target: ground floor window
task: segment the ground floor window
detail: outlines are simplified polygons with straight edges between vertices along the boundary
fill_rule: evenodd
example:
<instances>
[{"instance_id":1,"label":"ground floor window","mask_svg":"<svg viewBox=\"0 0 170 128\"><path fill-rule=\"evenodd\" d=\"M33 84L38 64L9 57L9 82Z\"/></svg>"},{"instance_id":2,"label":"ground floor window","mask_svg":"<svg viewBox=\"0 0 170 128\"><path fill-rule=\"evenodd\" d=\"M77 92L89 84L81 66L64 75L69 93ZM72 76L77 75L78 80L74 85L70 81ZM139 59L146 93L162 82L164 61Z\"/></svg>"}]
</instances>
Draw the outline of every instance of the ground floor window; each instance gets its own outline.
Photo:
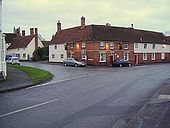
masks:
<instances>
[{"instance_id":1,"label":"ground floor window","mask_svg":"<svg viewBox=\"0 0 170 128\"><path fill-rule=\"evenodd\" d=\"M24 58L26 58L26 54L24 52L23 57Z\"/></svg>"},{"instance_id":2,"label":"ground floor window","mask_svg":"<svg viewBox=\"0 0 170 128\"><path fill-rule=\"evenodd\" d=\"M129 60L129 53L124 53L124 60Z\"/></svg>"},{"instance_id":3,"label":"ground floor window","mask_svg":"<svg viewBox=\"0 0 170 128\"><path fill-rule=\"evenodd\" d=\"M100 62L106 62L106 52L100 52Z\"/></svg>"},{"instance_id":4,"label":"ground floor window","mask_svg":"<svg viewBox=\"0 0 170 128\"><path fill-rule=\"evenodd\" d=\"M161 59L165 59L165 53L161 53Z\"/></svg>"},{"instance_id":5,"label":"ground floor window","mask_svg":"<svg viewBox=\"0 0 170 128\"><path fill-rule=\"evenodd\" d=\"M55 57L55 54L52 54L52 59L56 58Z\"/></svg>"},{"instance_id":6,"label":"ground floor window","mask_svg":"<svg viewBox=\"0 0 170 128\"><path fill-rule=\"evenodd\" d=\"M152 60L155 60L156 58L156 53L152 53Z\"/></svg>"},{"instance_id":7,"label":"ground floor window","mask_svg":"<svg viewBox=\"0 0 170 128\"><path fill-rule=\"evenodd\" d=\"M60 54L61 59L65 58L64 57L64 54Z\"/></svg>"},{"instance_id":8,"label":"ground floor window","mask_svg":"<svg viewBox=\"0 0 170 128\"><path fill-rule=\"evenodd\" d=\"M113 61L114 61L114 51L110 51L110 56L112 56L113 57Z\"/></svg>"},{"instance_id":9,"label":"ground floor window","mask_svg":"<svg viewBox=\"0 0 170 128\"><path fill-rule=\"evenodd\" d=\"M143 60L147 60L147 53L143 53Z\"/></svg>"}]
</instances>

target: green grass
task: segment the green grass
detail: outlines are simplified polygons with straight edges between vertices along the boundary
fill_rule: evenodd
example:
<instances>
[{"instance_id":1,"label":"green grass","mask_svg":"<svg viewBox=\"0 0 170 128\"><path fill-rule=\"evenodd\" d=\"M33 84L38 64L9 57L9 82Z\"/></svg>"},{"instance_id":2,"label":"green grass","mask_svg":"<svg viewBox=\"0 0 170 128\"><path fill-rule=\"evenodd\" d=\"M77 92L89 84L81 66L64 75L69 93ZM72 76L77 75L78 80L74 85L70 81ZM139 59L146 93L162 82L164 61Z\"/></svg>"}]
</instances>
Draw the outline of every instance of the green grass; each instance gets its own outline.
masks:
<instances>
[{"instance_id":1,"label":"green grass","mask_svg":"<svg viewBox=\"0 0 170 128\"><path fill-rule=\"evenodd\" d=\"M23 71L24 72L29 76L31 77L34 84L40 83L50 79L53 77L53 76L54 75L49 72L44 70L31 67L26 66L22 66L9 64L9 66L16 68Z\"/></svg>"}]
</instances>

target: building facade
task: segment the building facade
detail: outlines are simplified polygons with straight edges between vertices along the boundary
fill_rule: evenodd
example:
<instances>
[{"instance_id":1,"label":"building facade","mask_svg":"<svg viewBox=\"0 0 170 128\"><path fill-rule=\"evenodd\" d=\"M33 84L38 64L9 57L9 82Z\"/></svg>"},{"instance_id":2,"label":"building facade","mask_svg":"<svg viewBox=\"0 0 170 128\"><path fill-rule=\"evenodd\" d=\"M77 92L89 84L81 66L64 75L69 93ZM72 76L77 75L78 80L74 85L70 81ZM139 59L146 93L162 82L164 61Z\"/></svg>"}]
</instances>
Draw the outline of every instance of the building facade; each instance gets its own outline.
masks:
<instances>
[{"instance_id":1,"label":"building facade","mask_svg":"<svg viewBox=\"0 0 170 128\"><path fill-rule=\"evenodd\" d=\"M162 62L170 62L170 44L167 40L163 33L151 31L141 30L135 29L132 27L128 28L122 27L118 27L110 26L110 24L102 25L85 25L85 19L83 16L81 19L81 25L76 27L61 30L61 23L57 24L57 31L55 35L51 41L53 45L65 44L67 52L67 57L71 57L76 58L80 61L85 61L89 64L94 65L111 65L114 59L123 59L128 60L132 62L132 64L136 64ZM52 55L55 51L50 51Z\"/></svg>"}]
</instances>

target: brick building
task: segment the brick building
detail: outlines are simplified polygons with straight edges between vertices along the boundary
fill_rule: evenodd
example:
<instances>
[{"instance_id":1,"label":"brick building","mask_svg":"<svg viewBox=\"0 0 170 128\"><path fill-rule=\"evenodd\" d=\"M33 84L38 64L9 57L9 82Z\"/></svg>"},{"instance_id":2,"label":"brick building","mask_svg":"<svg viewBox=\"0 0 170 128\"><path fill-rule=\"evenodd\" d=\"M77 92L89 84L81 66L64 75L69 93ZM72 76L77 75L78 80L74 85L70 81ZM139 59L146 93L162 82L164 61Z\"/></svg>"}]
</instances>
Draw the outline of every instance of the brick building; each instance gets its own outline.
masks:
<instances>
[{"instance_id":1,"label":"brick building","mask_svg":"<svg viewBox=\"0 0 170 128\"><path fill-rule=\"evenodd\" d=\"M169 37L165 37L163 33L143 30L134 29L132 24L131 28L119 27L114 27L109 24L103 25L85 25L85 19L83 16L81 19L81 25L76 27L61 30L61 23L57 24L57 31L55 35L50 42L52 42L51 46L54 47L58 45L65 45L67 54L67 57L72 57L76 58L81 61L87 61L88 64L97 65L110 65L114 59L121 59L130 60L134 64L148 63L157 62L170 62L170 46ZM49 55L54 57L55 53L50 53Z\"/></svg>"}]
</instances>

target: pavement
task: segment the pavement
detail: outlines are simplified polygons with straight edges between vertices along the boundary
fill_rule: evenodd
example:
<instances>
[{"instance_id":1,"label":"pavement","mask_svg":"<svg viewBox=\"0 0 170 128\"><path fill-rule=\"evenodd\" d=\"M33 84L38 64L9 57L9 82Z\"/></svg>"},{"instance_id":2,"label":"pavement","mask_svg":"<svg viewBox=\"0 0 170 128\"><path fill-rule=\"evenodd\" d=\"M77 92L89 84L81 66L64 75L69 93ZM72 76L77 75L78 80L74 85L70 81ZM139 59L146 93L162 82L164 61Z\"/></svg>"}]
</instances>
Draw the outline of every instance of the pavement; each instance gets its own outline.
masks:
<instances>
[{"instance_id":1,"label":"pavement","mask_svg":"<svg viewBox=\"0 0 170 128\"><path fill-rule=\"evenodd\" d=\"M124 128L170 128L170 79L166 81L161 87L148 101L131 119L132 120L128 121L127 125L124 126Z\"/></svg>"},{"instance_id":2,"label":"pavement","mask_svg":"<svg viewBox=\"0 0 170 128\"><path fill-rule=\"evenodd\" d=\"M8 66L7 68L8 76L6 80L1 80L0 83L0 93L2 93L16 90L24 88L35 85L33 84L31 79L28 75L27 77L27 74L20 70L15 68L11 67Z\"/></svg>"}]
</instances>

